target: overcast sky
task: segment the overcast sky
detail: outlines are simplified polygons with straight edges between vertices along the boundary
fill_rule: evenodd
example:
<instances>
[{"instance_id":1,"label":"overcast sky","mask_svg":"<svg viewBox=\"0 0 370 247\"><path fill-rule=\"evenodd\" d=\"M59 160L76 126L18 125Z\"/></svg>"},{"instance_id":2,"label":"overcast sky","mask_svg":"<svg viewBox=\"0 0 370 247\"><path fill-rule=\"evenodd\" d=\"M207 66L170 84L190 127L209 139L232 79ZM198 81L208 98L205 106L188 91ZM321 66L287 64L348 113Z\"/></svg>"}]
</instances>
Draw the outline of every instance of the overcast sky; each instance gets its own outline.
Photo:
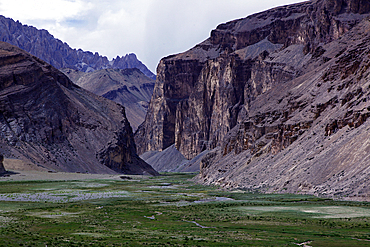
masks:
<instances>
[{"instance_id":1,"label":"overcast sky","mask_svg":"<svg viewBox=\"0 0 370 247\"><path fill-rule=\"evenodd\" d=\"M28 25L32 25L39 29L46 29L55 37L67 43L73 48L80 48L86 51L98 52L110 59L130 53L135 53L138 57L148 68L154 72L160 59L165 56L185 51L209 37L210 31L221 23L240 18L274 7L303 1L296 0L0 0L0 14Z\"/></svg>"}]
</instances>

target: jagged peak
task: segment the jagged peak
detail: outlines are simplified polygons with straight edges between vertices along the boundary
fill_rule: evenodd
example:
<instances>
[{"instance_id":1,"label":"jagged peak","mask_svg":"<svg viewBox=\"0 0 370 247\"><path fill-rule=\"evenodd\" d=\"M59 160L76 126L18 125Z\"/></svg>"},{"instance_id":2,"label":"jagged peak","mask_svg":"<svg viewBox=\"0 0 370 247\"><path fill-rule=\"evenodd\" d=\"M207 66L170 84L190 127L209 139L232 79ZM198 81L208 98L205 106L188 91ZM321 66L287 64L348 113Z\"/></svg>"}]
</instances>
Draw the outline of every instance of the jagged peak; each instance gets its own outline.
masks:
<instances>
[{"instance_id":1,"label":"jagged peak","mask_svg":"<svg viewBox=\"0 0 370 247\"><path fill-rule=\"evenodd\" d=\"M58 69L65 68L71 68L83 71L92 71L107 68L125 69L130 67L136 67L142 71L147 76L151 78L155 78L155 75L141 62L137 58L135 54L128 54L120 58L119 56L111 61L105 56L100 55L98 52L84 51L81 49L72 49L67 43L55 38L55 37L46 30L42 29L40 30L32 26L24 25L20 22L0 15L0 37L0 41L3 41L19 47L47 62ZM132 61L129 67L127 63L115 63L115 60L127 60L128 58Z\"/></svg>"}]
</instances>

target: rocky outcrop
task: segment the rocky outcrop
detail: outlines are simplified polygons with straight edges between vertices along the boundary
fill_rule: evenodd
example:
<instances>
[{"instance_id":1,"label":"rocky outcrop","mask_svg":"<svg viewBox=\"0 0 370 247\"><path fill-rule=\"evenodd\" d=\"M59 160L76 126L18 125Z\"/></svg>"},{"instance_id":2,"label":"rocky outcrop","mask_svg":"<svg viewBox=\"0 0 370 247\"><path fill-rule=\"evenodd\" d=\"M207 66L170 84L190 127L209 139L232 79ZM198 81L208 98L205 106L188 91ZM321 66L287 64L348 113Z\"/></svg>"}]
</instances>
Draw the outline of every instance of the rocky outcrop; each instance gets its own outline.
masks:
<instances>
[{"instance_id":1,"label":"rocky outcrop","mask_svg":"<svg viewBox=\"0 0 370 247\"><path fill-rule=\"evenodd\" d=\"M137 68L150 78L155 79L155 75L141 62L137 59L136 55L131 53L121 57L118 56L112 60L110 62L107 57L87 51L73 49L66 43L54 38L47 30L39 30L31 26L23 25L18 21L16 22L9 18L0 15L0 41L6 42L16 46L47 62L58 69L65 68L69 68L86 72L109 68L118 69Z\"/></svg>"},{"instance_id":2,"label":"rocky outcrop","mask_svg":"<svg viewBox=\"0 0 370 247\"><path fill-rule=\"evenodd\" d=\"M152 93L154 88L155 81L147 77L139 69L133 68L135 69L127 69L123 70L115 69L110 69L98 70L93 72L87 73L70 69L66 69L60 70L64 73L76 84L89 91L114 101L124 106L127 118L134 131L144 120Z\"/></svg>"},{"instance_id":3,"label":"rocky outcrop","mask_svg":"<svg viewBox=\"0 0 370 247\"><path fill-rule=\"evenodd\" d=\"M4 158L4 156L0 154L0 174L2 174L6 173L6 171L3 164Z\"/></svg>"},{"instance_id":4,"label":"rocky outcrop","mask_svg":"<svg viewBox=\"0 0 370 247\"><path fill-rule=\"evenodd\" d=\"M316 64L315 69L287 83L283 87L274 88L254 101L247 118L230 131L220 147L202 160L200 180L210 184L218 184L230 188L240 187L247 189L268 192L308 193L324 196L344 197L349 196L359 200L370 200L369 179L368 131L370 124L367 119L370 114L369 100L370 50L370 20L366 18L338 40L322 46L323 53L320 58L313 58ZM319 65L324 57L328 62Z\"/></svg>"},{"instance_id":5,"label":"rocky outcrop","mask_svg":"<svg viewBox=\"0 0 370 247\"><path fill-rule=\"evenodd\" d=\"M359 0L318 0L280 7L220 25L211 32L211 37L189 51L162 59L157 69L157 80L146 119L135 134L139 154L149 150L162 150L173 144L187 158L193 158L204 150L211 150L202 159L199 180L207 184L215 184L230 188L240 188L273 192L299 192L324 195L370 196L368 181L366 131L368 111L369 40L370 23L368 18L370 10L368 2Z\"/></svg>"},{"instance_id":6,"label":"rocky outcrop","mask_svg":"<svg viewBox=\"0 0 370 247\"><path fill-rule=\"evenodd\" d=\"M0 42L0 152L8 158L17 158L56 171L102 173L115 173L113 172L136 174L150 173L154 175L158 173L138 157L133 138L132 130L125 116L124 108L120 105L91 93L75 85L62 73L43 61L7 43Z\"/></svg>"},{"instance_id":7,"label":"rocky outcrop","mask_svg":"<svg viewBox=\"0 0 370 247\"><path fill-rule=\"evenodd\" d=\"M216 29L211 32L211 37L187 52L162 59L157 69L157 83L155 87L147 119L136 135L140 153L150 150L162 150L173 144L188 158L192 158L205 149L215 148L226 135L248 111L250 105L258 95L262 94L279 84L287 82L312 69L308 64L310 56L321 57L322 52L320 44L330 42L337 39L364 18L363 13L367 13L367 4L361 2L361 10L355 7L354 1L341 1L312 1L273 9L242 19L219 25Z\"/></svg>"}]
</instances>

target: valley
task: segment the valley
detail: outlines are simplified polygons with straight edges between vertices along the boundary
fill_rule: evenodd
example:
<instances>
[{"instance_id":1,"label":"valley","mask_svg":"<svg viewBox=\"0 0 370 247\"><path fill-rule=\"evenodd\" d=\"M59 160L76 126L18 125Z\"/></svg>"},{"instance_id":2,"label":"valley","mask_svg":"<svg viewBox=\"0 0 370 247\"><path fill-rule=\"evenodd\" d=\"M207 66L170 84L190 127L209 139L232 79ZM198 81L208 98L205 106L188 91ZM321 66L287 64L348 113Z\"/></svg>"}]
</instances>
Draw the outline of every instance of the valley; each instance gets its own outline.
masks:
<instances>
[{"instance_id":1,"label":"valley","mask_svg":"<svg viewBox=\"0 0 370 247\"><path fill-rule=\"evenodd\" d=\"M208 38L187 51L161 58L155 76L133 53L111 60L97 53L73 49L44 30L40 30L0 16L0 48L0 246L306 246L370 246L370 206L370 2L361 0L312 0L275 8L221 24L211 31Z\"/></svg>"},{"instance_id":2,"label":"valley","mask_svg":"<svg viewBox=\"0 0 370 247\"><path fill-rule=\"evenodd\" d=\"M228 191L212 186L205 186L193 182L194 174L163 174L159 177L110 175L91 177L85 174L60 174L61 180L52 180L34 176L35 180L21 181L22 176L31 176L26 171L18 174L0 178L0 232L1 246L137 246L145 245L180 246L298 246L304 243L308 246L367 246L370 239L368 229L370 222L370 204L366 202L337 201L304 195L282 194L265 194L253 193L240 190Z\"/></svg>"}]
</instances>

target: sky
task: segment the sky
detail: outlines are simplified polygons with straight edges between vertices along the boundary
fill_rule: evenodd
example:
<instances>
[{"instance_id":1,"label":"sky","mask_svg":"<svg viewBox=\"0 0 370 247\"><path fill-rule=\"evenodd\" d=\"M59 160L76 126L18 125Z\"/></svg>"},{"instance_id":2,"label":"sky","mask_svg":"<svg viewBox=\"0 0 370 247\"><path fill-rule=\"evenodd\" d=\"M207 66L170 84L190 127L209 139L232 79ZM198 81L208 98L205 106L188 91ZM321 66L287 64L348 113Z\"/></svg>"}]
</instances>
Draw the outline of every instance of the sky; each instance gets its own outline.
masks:
<instances>
[{"instance_id":1,"label":"sky","mask_svg":"<svg viewBox=\"0 0 370 247\"><path fill-rule=\"evenodd\" d=\"M211 30L215 29L218 24L237 19L275 7L303 1L296 0L0 0L0 14L26 25L30 25L40 29L46 29L55 37L67 43L73 48L80 48L86 51L96 52L111 59L131 53L135 53L140 60L155 74L157 63L165 56L186 51L209 37Z\"/></svg>"}]
</instances>

